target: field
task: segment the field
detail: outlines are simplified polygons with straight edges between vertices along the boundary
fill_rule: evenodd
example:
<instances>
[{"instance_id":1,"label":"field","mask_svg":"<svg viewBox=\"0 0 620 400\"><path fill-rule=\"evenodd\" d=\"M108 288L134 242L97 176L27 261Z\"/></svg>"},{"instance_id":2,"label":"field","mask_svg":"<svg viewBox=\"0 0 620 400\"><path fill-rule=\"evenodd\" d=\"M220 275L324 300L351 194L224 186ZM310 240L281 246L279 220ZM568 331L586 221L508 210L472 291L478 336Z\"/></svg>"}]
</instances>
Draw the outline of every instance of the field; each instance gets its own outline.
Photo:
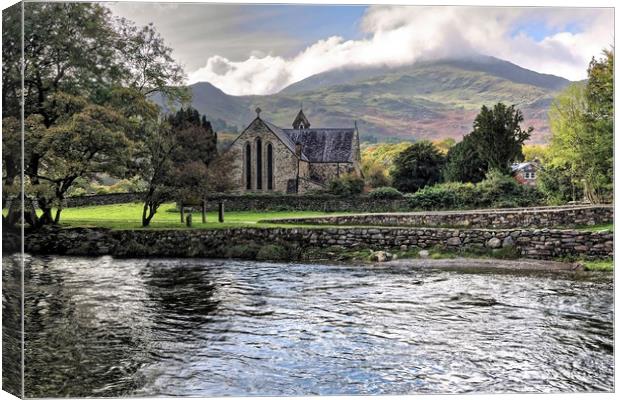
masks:
<instances>
[{"instance_id":1,"label":"field","mask_svg":"<svg viewBox=\"0 0 620 400\"><path fill-rule=\"evenodd\" d=\"M102 227L114 229L137 229L141 228L142 203L127 203L123 204L69 208L62 211L60 222L63 226ZM217 212L207 212L207 223L201 223L201 212L194 212L192 216L192 228L225 228L249 226L255 226L259 220L273 218L307 217L324 215L324 213L311 211L295 212L288 211L282 212L267 211L263 212L250 211L244 212L225 212L225 223L217 223ZM187 226L180 221L180 214L175 208L175 203L166 203L161 206L151 222L149 229L157 229L174 228L181 229ZM262 226L276 226L266 224Z\"/></svg>"}]
</instances>

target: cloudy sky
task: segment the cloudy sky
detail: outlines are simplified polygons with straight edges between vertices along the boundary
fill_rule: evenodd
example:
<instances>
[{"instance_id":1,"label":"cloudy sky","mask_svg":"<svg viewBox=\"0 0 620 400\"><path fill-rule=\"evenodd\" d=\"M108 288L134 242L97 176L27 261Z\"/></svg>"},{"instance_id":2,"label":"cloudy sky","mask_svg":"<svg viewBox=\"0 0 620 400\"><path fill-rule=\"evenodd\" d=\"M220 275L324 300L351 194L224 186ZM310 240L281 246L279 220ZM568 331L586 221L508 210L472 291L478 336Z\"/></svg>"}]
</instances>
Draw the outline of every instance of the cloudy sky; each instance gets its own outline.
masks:
<instances>
[{"instance_id":1,"label":"cloudy sky","mask_svg":"<svg viewBox=\"0 0 620 400\"><path fill-rule=\"evenodd\" d=\"M614 42L613 10L609 8L550 8L470 7L257 5L122 3L108 3L108 7L116 14L142 24L153 23L173 50L177 60L185 66L189 83L208 81L227 93L237 95L275 93L288 85L320 72L342 67L395 66L411 63L417 60L468 55L478 53L498 57L539 72L555 74L573 80L585 79L588 61Z\"/></svg>"}]
</instances>

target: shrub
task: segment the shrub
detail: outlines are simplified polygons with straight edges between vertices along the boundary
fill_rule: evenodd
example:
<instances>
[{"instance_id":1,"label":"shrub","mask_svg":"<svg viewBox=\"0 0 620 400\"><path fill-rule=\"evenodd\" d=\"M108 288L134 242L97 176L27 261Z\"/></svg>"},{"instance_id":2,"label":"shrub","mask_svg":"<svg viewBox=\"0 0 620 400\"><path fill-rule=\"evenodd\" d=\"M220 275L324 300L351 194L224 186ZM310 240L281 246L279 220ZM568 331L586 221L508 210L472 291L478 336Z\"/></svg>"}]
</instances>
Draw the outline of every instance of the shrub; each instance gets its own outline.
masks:
<instances>
[{"instance_id":1,"label":"shrub","mask_svg":"<svg viewBox=\"0 0 620 400\"><path fill-rule=\"evenodd\" d=\"M369 197L376 199L398 199L403 197L402 193L396 189L388 186L389 187L379 187L373 190L369 193Z\"/></svg>"},{"instance_id":2,"label":"shrub","mask_svg":"<svg viewBox=\"0 0 620 400\"><path fill-rule=\"evenodd\" d=\"M477 184L452 182L426 187L415 193L407 196L409 206L413 209L430 210L480 208L509 208L538 205L543 203L543 195L535 188L522 185L517 182L512 177L493 171L488 174L486 179Z\"/></svg>"},{"instance_id":3,"label":"shrub","mask_svg":"<svg viewBox=\"0 0 620 400\"><path fill-rule=\"evenodd\" d=\"M476 196L475 186L470 183L450 182L427 187L422 189L416 193L408 196L408 202L411 208L417 209L434 210L438 209L469 208L476 205Z\"/></svg>"},{"instance_id":4,"label":"shrub","mask_svg":"<svg viewBox=\"0 0 620 400\"><path fill-rule=\"evenodd\" d=\"M387 168L377 162L363 166L365 184L371 188L378 188L388 186L391 184L391 180L388 174Z\"/></svg>"},{"instance_id":5,"label":"shrub","mask_svg":"<svg viewBox=\"0 0 620 400\"><path fill-rule=\"evenodd\" d=\"M353 174L345 174L329 182L329 193L340 196L346 196L357 195L362 193L364 188L364 181L359 177Z\"/></svg>"}]
</instances>

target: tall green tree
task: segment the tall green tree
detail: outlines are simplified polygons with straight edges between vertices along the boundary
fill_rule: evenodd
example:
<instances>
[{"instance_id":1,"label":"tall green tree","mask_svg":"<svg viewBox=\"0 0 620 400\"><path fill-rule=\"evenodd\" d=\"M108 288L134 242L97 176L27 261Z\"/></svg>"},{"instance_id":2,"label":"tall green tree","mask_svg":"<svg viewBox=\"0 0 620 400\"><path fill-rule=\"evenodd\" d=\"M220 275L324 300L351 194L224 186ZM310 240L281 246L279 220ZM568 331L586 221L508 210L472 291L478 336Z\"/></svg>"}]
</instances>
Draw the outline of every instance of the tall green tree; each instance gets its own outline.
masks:
<instances>
[{"instance_id":1,"label":"tall green tree","mask_svg":"<svg viewBox=\"0 0 620 400\"><path fill-rule=\"evenodd\" d=\"M485 177L488 170L488 163L482 159L470 135L465 135L462 141L451 147L446 156L446 163L443 172L443 177L446 182L469 182L476 183L482 181Z\"/></svg>"},{"instance_id":2,"label":"tall green tree","mask_svg":"<svg viewBox=\"0 0 620 400\"><path fill-rule=\"evenodd\" d=\"M393 186L401 192L415 192L424 187L439 182L441 178L441 172L446 159L441 152L431 143L427 141L422 141L413 144L400 153L394 161L393 168L391 175L393 180Z\"/></svg>"},{"instance_id":3,"label":"tall green tree","mask_svg":"<svg viewBox=\"0 0 620 400\"><path fill-rule=\"evenodd\" d=\"M181 201L198 201L204 198L211 186L210 181L211 176L207 168L217 156L217 135L213 130L210 123L193 108L181 108L176 112L167 116L166 120L160 123L152 125L144 142L141 147L140 164L140 176L147 184L147 189L145 193L142 220L143 226L148 226L163 202L176 198Z\"/></svg>"},{"instance_id":4,"label":"tall green tree","mask_svg":"<svg viewBox=\"0 0 620 400\"><path fill-rule=\"evenodd\" d=\"M521 111L512 106L507 106L502 103L498 103L492 109L484 106L474 120L473 130L470 135L472 142L481 158L487 165L487 170L495 169L507 175L511 172L510 167L513 162L523 160L522 148L523 144L530 137L533 127L523 130L520 125L524 120Z\"/></svg>"},{"instance_id":5,"label":"tall green tree","mask_svg":"<svg viewBox=\"0 0 620 400\"><path fill-rule=\"evenodd\" d=\"M588 69L588 80L586 84L577 83L570 86L554 99L549 114L552 137L549 149L550 162L553 167L565 170L572 180L572 186L577 185L582 188L586 198L593 203L603 202L613 188L613 71L614 53L610 50L604 50L602 58L592 60Z\"/></svg>"}]
</instances>

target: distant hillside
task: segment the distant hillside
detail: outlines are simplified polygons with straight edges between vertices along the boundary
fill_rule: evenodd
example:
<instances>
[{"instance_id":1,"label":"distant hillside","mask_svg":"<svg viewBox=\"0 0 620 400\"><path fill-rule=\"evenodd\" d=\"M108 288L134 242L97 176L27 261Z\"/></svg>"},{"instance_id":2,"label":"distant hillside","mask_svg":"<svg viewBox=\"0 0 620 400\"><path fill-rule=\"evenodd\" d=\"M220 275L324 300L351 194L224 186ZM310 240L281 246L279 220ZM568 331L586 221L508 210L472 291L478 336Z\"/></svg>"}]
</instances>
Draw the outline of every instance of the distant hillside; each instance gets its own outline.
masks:
<instances>
[{"instance_id":1,"label":"distant hillside","mask_svg":"<svg viewBox=\"0 0 620 400\"><path fill-rule=\"evenodd\" d=\"M434 139L446 137L460 138L471 130L473 120L482 105L492 105L500 101L509 104L515 104L524 112L526 124L536 127L532 142L545 142L548 131L547 111L554 96L571 82L556 76L536 73L505 61L490 57L475 57L466 59L423 62L400 68L373 68L349 70L335 70L315 75L289 86L277 94L265 96L230 96L207 82L192 84L193 106L210 118L217 130L243 129L255 116L254 109L258 106L262 107L264 117L278 125L288 128L302 103L304 111L314 126L352 126L356 120L362 137L382 141L387 138L417 139Z\"/></svg>"}]
</instances>

